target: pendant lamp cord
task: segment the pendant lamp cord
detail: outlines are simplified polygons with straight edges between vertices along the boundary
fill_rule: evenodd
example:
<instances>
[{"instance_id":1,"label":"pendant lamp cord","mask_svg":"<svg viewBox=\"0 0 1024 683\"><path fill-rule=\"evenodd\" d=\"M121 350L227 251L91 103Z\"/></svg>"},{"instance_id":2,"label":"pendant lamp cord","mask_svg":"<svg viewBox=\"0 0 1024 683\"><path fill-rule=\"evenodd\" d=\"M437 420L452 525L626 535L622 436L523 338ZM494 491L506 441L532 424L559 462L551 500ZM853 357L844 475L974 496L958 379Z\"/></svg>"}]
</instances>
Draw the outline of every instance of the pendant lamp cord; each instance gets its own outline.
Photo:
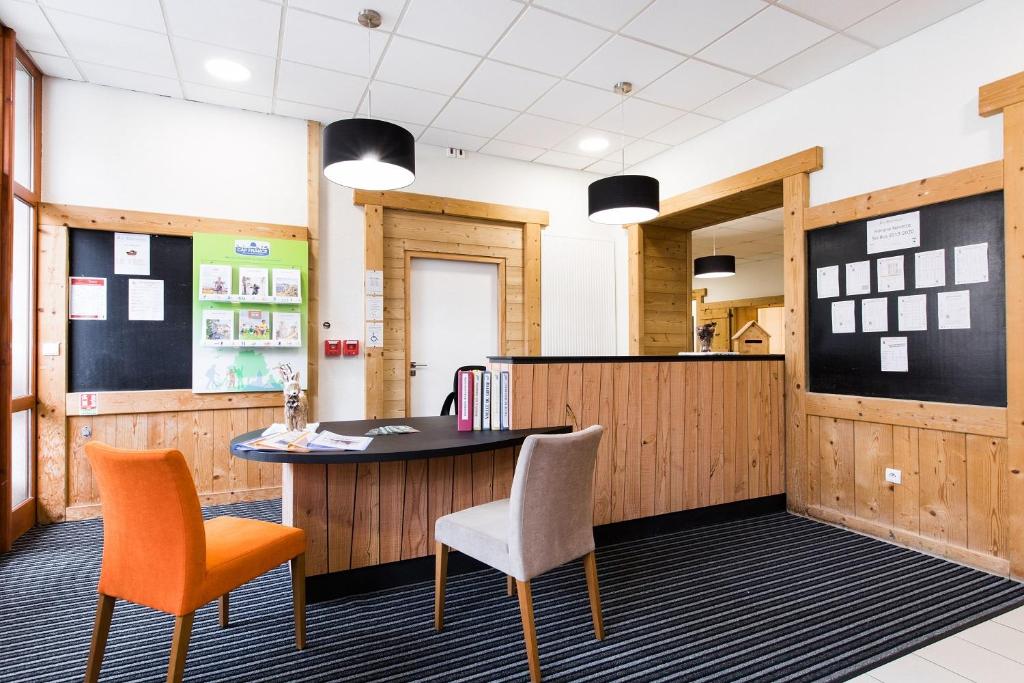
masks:
<instances>
[{"instance_id":1,"label":"pendant lamp cord","mask_svg":"<svg viewBox=\"0 0 1024 683\"><path fill-rule=\"evenodd\" d=\"M620 92L620 146L621 166L620 175L625 175L625 151L624 128L624 104L626 95L624 88Z\"/></svg>"},{"instance_id":2,"label":"pendant lamp cord","mask_svg":"<svg viewBox=\"0 0 1024 683\"><path fill-rule=\"evenodd\" d=\"M367 73L368 79L367 102L367 107L368 111L367 118L372 119L372 34L372 30L368 25L367 30Z\"/></svg>"}]
</instances>

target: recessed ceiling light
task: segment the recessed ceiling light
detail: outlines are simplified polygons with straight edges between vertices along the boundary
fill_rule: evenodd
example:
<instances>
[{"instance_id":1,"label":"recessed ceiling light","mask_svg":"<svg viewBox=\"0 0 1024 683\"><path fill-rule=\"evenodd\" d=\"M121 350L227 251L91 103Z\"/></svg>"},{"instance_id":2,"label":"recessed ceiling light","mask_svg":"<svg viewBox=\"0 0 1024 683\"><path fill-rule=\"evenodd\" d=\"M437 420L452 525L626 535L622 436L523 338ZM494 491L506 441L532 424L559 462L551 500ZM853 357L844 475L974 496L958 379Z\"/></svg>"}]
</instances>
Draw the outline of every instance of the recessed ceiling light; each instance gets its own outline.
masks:
<instances>
[{"instance_id":1,"label":"recessed ceiling light","mask_svg":"<svg viewBox=\"0 0 1024 683\"><path fill-rule=\"evenodd\" d=\"M590 152L597 152L606 149L609 145L608 139L603 137L594 136L582 139L578 145L580 150Z\"/></svg>"},{"instance_id":2,"label":"recessed ceiling light","mask_svg":"<svg viewBox=\"0 0 1024 683\"><path fill-rule=\"evenodd\" d=\"M240 82L249 80L251 76L251 72L248 68L241 64L231 60L220 58L214 58L206 61L205 66L208 73L221 80L232 82Z\"/></svg>"}]
</instances>

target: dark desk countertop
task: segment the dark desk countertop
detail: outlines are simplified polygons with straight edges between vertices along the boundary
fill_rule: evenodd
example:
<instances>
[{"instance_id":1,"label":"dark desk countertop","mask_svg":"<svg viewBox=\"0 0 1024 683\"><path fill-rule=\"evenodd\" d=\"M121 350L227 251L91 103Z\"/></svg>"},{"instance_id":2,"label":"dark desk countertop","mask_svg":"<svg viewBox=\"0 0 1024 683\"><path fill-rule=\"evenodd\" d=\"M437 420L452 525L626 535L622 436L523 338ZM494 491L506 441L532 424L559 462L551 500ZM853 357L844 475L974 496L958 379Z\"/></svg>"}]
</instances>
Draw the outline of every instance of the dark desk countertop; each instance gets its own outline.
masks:
<instances>
[{"instance_id":1,"label":"dark desk countertop","mask_svg":"<svg viewBox=\"0 0 1024 683\"><path fill-rule=\"evenodd\" d=\"M488 360L493 363L520 364L596 363L653 362L697 362L720 361L784 361L784 354L741 354L711 353L695 353L683 355L639 355L607 356L489 356Z\"/></svg>"},{"instance_id":2,"label":"dark desk countertop","mask_svg":"<svg viewBox=\"0 0 1024 683\"><path fill-rule=\"evenodd\" d=\"M565 426L499 431L490 430L458 432L454 415L334 422L321 422L318 431L327 431L348 436L362 436L372 428L385 425L406 425L419 429L418 433L375 436L366 451L320 451L307 453L283 451L238 451L235 447L236 443L257 437L263 430L257 430L235 437L231 443L231 451L235 456L254 461L300 464L370 463L450 456L518 446L531 434L552 434L569 432L572 428Z\"/></svg>"}]
</instances>

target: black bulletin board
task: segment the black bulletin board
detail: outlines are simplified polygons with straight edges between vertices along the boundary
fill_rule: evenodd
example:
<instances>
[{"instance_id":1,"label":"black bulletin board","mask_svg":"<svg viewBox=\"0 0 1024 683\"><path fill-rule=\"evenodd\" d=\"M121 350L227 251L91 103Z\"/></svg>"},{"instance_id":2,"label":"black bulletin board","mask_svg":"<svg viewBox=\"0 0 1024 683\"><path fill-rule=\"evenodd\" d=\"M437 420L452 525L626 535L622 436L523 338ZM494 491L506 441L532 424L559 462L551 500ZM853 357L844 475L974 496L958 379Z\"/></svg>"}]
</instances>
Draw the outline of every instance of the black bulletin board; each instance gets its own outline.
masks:
<instances>
[{"instance_id":1,"label":"black bulletin board","mask_svg":"<svg viewBox=\"0 0 1024 683\"><path fill-rule=\"evenodd\" d=\"M992 192L920 208L920 247L867 254L867 221L862 220L810 231L807 235L809 390L815 392L993 406L1006 406L1006 363L1003 192ZM954 247L988 242L988 282L955 285ZM969 290L971 329L938 329L937 292ZM914 253L945 248L946 286L915 289ZM896 304L900 295L926 294L927 298L927 331L899 331ZM880 362L880 337L907 337L908 372L882 372ZM877 292L877 259L904 254L904 291ZM862 332L861 298L888 298L888 332ZM871 263L871 294L847 296L845 264L865 260ZM855 299L856 333L832 333L832 302ZM839 265L840 297L818 299L817 268Z\"/></svg>"},{"instance_id":2,"label":"black bulletin board","mask_svg":"<svg viewBox=\"0 0 1024 683\"><path fill-rule=\"evenodd\" d=\"M69 232L69 264L71 276L107 277L107 317L106 321L70 320L68 337L69 391L74 392L170 389L190 389L192 384L192 241L190 237L151 236L150 275L114 275L114 232L71 228ZM164 321L128 321L128 280L132 278L164 280Z\"/></svg>"}]
</instances>

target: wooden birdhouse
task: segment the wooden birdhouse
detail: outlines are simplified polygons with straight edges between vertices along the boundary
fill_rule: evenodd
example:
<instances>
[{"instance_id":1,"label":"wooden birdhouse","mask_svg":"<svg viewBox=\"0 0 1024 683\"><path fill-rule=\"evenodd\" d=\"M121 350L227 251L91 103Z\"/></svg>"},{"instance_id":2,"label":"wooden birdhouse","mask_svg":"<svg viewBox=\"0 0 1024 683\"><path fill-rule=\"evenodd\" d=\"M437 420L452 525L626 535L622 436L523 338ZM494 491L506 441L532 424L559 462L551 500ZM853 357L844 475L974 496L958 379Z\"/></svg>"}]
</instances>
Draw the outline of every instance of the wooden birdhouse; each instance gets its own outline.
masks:
<instances>
[{"instance_id":1,"label":"wooden birdhouse","mask_svg":"<svg viewBox=\"0 0 1024 683\"><path fill-rule=\"evenodd\" d=\"M769 346L770 334L763 328L756 321L752 320L745 325L731 337L732 351L744 354L765 354L769 353Z\"/></svg>"}]
</instances>

